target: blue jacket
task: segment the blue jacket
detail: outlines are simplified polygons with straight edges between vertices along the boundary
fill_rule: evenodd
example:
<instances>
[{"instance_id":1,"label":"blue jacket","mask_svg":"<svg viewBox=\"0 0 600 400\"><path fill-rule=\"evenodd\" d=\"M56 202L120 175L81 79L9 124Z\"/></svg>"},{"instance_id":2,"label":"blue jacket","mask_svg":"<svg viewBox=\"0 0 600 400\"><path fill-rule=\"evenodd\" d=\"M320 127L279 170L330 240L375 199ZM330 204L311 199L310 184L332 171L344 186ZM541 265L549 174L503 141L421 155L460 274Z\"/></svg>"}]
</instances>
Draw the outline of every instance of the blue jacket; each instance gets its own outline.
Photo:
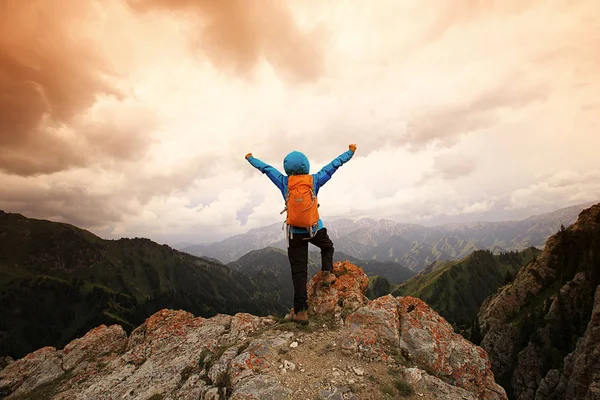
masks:
<instances>
[{"instance_id":1,"label":"blue jacket","mask_svg":"<svg viewBox=\"0 0 600 400\"><path fill-rule=\"evenodd\" d=\"M323 167L320 171L313 175L314 192L318 194L320 187L324 185L332 176L337 169L352 158L354 151L348 150ZM286 193L288 189L288 176L284 175L275 168L252 156L248 158L249 163L267 176L280 190L285 201ZM302 153L297 151L293 151L284 158L284 169L287 175L309 174L310 169L310 165L306 156ZM300 228L292 227L292 233L305 233L308 231L304 228ZM319 218L318 225L318 229L323 229L323 222Z\"/></svg>"}]
</instances>

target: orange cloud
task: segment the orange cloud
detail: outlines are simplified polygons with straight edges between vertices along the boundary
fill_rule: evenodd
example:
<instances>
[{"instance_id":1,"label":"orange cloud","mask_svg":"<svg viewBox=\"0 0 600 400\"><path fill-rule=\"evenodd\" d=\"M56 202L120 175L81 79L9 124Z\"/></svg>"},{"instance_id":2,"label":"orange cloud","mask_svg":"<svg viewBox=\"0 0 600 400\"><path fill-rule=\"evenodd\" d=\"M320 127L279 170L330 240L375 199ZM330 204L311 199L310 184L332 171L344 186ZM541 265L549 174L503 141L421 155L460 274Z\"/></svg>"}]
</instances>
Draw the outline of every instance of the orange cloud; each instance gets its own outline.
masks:
<instances>
[{"instance_id":1,"label":"orange cloud","mask_svg":"<svg viewBox=\"0 0 600 400\"><path fill-rule=\"evenodd\" d=\"M95 51L95 43L86 37L85 24L97 16L96 3L73 0L48 1L36 0L0 0L0 170L19 175L30 175L55 172L91 162L91 155L98 153L127 158L130 154L119 154L118 149L123 149L123 141L130 141L131 137L123 138L121 132L109 124L101 123L90 129L84 125L72 126L74 118L94 105L100 95L119 96L118 92L110 81L115 75L108 61ZM144 147L145 138L134 143L132 147ZM96 133L91 135L85 133L91 130Z\"/></svg>"},{"instance_id":2,"label":"orange cloud","mask_svg":"<svg viewBox=\"0 0 600 400\"><path fill-rule=\"evenodd\" d=\"M280 0L218 0L127 0L133 8L141 12L152 10L177 12L190 17L193 22L193 45L195 50L203 52L217 68L229 70L240 75L248 75L259 61L263 58L288 79L301 82L315 80L323 71L323 58L322 39L318 31L303 32L295 21L289 8Z\"/></svg>"}]
</instances>

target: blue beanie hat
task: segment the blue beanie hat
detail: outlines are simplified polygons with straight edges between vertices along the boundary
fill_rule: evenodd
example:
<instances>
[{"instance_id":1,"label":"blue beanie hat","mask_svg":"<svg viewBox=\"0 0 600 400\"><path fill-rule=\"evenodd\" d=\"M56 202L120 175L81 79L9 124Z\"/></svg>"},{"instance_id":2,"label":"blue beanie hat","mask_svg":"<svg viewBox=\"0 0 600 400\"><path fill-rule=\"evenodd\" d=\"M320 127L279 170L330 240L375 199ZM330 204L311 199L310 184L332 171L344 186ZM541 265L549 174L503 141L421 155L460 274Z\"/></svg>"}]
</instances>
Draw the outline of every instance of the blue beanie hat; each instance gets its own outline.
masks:
<instances>
[{"instance_id":1,"label":"blue beanie hat","mask_svg":"<svg viewBox=\"0 0 600 400\"><path fill-rule=\"evenodd\" d=\"M308 158L302 153L297 151L293 151L284 158L283 164L285 172L289 175L293 175L308 174L310 170L310 166Z\"/></svg>"}]
</instances>

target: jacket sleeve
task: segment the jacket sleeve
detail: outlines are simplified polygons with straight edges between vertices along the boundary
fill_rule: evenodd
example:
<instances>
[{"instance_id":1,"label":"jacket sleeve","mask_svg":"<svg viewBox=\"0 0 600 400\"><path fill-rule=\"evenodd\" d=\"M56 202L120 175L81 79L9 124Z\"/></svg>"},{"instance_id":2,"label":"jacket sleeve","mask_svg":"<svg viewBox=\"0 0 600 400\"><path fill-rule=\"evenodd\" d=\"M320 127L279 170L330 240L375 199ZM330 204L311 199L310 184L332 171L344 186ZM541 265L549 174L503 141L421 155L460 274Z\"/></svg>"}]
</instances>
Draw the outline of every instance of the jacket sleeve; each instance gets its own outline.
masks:
<instances>
[{"instance_id":1,"label":"jacket sleeve","mask_svg":"<svg viewBox=\"0 0 600 400\"><path fill-rule=\"evenodd\" d=\"M319 172L315 174L316 187L316 191L327 182L328 182L336 170L345 163L349 161L352 157L354 153L352 150L348 150L336 158L331 162L322 168Z\"/></svg>"},{"instance_id":2,"label":"jacket sleeve","mask_svg":"<svg viewBox=\"0 0 600 400\"><path fill-rule=\"evenodd\" d=\"M269 179L278 187L283 194L284 192L285 176L275 168L271 166L252 156L248 158L248 162L262 173L266 174Z\"/></svg>"}]
</instances>

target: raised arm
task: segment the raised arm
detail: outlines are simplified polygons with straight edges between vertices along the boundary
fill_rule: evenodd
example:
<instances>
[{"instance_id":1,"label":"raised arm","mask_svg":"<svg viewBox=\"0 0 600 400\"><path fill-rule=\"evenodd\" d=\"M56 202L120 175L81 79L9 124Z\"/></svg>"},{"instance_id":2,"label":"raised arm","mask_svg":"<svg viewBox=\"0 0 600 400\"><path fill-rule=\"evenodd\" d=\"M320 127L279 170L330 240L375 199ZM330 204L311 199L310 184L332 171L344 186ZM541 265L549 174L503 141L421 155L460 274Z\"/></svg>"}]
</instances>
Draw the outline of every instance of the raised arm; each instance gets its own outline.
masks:
<instances>
[{"instance_id":1,"label":"raised arm","mask_svg":"<svg viewBox=\"0 0 600 400\"><path fill-rule=\"evenodd\" d=\"M252 156L252 153L248 153L245 158L247 159L250 164L263 173L267 175L267 176L280 190L283 194L284 186L284 180L285 176L275 168Z\"/></svg>"},{"instance_id":2,"label":"raised arm","mask_svg":"<svg viewBox=\"0 0 600 400\"><path fill-rule=\"evenodd\" d=\"M316 182L316 187L317 191L322 186L329 180L338 168L351 159L354 154L356 150L356 145L354 144L349 145L349 150L343 153L336 158L331 162L322 168L319 172L315 174Z\"/></svg>"}]
</instances>

